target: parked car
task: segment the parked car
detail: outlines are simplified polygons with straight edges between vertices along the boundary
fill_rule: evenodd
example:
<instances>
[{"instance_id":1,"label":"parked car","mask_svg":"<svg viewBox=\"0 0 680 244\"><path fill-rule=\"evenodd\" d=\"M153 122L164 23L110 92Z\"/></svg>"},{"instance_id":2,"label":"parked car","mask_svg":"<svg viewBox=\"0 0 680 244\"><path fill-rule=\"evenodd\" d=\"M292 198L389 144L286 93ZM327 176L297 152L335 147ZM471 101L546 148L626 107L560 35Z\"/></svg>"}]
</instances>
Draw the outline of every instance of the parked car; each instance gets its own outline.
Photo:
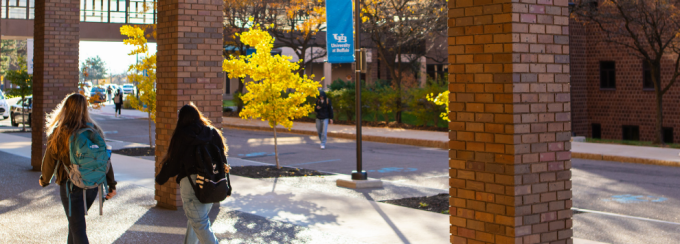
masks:
<instances>
[{"instance_id":1,"label":"parked car","mask_svg":"<svg viewBox=\"0 0 680 244\"><path fill-rule=\"evenodd\" d=\"M90 88L83 86L81 87L79 87L79 93L84 95L85 96L89 99L89 98L91 94Z\"/></svg>"},{"instance_id":2,"label":"parked car","mask_svg":"<svg viewBox=\"0 0 680 244\"><path fill-rule=\"evenodd\" d=\"M2 119L6 119L10 117L10 108L7 102L7 99L1 89L0 91L0 114L2 117Z\"/></svg>"},{"instance_id":3,"label":"parked car","mask_svg":"<svg viewBox=\"0 0 680 244\"><path fill-rule=\"evenodd\" d=\"M96 98L95 102L106 102L107 100L107 96L106 89L102 87L93 87L90 91L90 97L94 97Z\"/></svg>"},{"instance_id":4,"label":"parked car","mask_svg":"<svg viewBox=\"0 0 680 244\"><path fill-rule=\"evenodd\" d=\"M132 84L125 84L122 86L123 94L130 94L134 95L136 94L135 92L136 90L134 85Z\"/></svg>"},{"instance_id":5,"label":"parked car","mask_svg":"<svg viewBox=\"0 0 680 244\"><path fill-rule=\"evenodd\" d=\"M11 119L11 126L17 126L21 123L29 125L31 124L32 102L32 96L30 96L25 98L18 101L16 105L11 105L11 113L10 111Z\"/></svg>"}]
</instances>

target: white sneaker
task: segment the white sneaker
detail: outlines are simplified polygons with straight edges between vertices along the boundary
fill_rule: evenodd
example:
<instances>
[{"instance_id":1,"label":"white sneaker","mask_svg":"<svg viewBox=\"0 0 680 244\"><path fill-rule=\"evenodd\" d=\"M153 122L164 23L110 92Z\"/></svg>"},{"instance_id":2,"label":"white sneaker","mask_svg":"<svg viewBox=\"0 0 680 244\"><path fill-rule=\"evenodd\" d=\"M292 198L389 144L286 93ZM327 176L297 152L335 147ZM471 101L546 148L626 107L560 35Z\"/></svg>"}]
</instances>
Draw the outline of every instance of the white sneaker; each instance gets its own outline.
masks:
<instances>
[{"instance_id":1,"label":"white sneaker","mask_svg":"<svg viewBox=\"0 0 680 244\"><path fill-rule=\"evenodd\" d=\"M325 146L323 145L320 146L321 149L325 149Z\"/></svg>"}]
</instances>

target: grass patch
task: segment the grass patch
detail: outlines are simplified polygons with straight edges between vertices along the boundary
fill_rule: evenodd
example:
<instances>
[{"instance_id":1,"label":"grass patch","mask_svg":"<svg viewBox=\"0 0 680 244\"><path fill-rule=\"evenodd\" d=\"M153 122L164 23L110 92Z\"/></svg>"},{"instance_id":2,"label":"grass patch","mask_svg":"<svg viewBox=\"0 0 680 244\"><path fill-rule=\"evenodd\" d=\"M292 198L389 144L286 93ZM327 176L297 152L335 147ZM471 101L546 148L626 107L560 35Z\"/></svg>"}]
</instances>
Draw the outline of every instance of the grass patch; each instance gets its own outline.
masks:
<instances>
[{"instance_id":1,"label":"grass patch","mask_svg":"<svg viewBox=\"0 0 680 244\"><path fill-rule=\"evenodd\" d=\"M234 100L223 100L223 107L237 106L236 105L233 101Z\"/></svg>"},{"instance_id":2,"label":"grass patch","mask_svg":"<svg viewBox=\"0 0 680 244\"><path fill-rule=\"evenodd\" d=\"M663 145L664 146L651 143L650 141L638 141L624 140L602 139L590 138L586 138L586 142L595 143L615 144L622 145L642 146L653 147L660 147L675 148L679 148L680 150L680 144L675 143L671 143Z\"/></svg>"}]
</instances>

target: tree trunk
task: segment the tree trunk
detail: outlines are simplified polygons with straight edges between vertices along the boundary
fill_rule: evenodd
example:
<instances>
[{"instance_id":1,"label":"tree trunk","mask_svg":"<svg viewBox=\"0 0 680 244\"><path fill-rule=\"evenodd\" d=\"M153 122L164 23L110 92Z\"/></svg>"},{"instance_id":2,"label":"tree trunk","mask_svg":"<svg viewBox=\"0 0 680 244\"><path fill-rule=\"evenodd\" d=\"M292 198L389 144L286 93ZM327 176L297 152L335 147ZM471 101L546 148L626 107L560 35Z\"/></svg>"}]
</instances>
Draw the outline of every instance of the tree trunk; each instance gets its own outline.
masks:
<instances>
[{"instance_id":1,"label":"tree trunk","mask_svg":"<svg viewBox=\"0 0 680 244\"><path fill-rule=\"evenodd\" d=\"M151 124L151 120L150 109L148 112L148 123L149 139L149 143L150 147L154 147L153 144L152 137Z\"/></svg>"},{"instance_id":2,"label":"tree trunk","mask_svg":"<svg viewBox=\"0 0 680 244\"><path fill-rule=\"evenodd\" d=\"M657 91L656 94L656 127L655 125L656 137L653 144L657 144L662 145L664 144L663 135L663 120L662 99L662 95L660 91Z\"/></svg>"},{"instance_id":3,"label":"tree trunk","mask_svg":"<svg viewBox=\"0 0 680 244\"><path fill-rule=\"evenodd\" d=\"M22 106L22 131L26 132L26 120L25 116L26 114L26 110L25 112L26 108L25 103L23 103ZM25 96L22 96L22 102L25 98Z\"/></svg>"},{"instance_id":4,"label":"tree trunk","mask_svg":"<svg viewBox=\"0 0 680 244\"><path fill-rule=\"evenodd\" d=\"M277 127L275 124L274 128L274 132L275 146L275 155L276 165L277 169L281 169L279 162L278 154L277 141L277 136L276 127Z\"/></svg>"},{"instance_id":5,"label":"tree trunk","mask_svg":"<svg viewBox=\"0 0 680 244\"><path fill-rule=\"evenodd\" d=\"M239 78L238 77L239 81L237 92L241 94L243 94L244 86L244 79L246 78ZM237 112L240 113L243 108L243 103L238 103L237 106Z\"/></svg>"}]
</instances>

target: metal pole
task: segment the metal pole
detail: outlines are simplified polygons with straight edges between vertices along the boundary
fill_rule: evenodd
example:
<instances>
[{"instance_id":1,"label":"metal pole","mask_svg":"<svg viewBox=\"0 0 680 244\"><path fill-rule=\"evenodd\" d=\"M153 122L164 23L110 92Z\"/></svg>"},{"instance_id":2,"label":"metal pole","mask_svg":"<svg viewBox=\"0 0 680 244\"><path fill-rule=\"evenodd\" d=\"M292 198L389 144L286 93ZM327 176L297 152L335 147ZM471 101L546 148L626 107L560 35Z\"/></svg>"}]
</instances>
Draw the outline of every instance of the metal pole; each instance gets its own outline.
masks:
<instances>
[{"instance_id":1,"label":"metal pole","mask_svg":"<svg viewBox=\"0 0 680 244\"><path fill-rule=\"evenodd\" d=\"M361 65L364 60L361 60L362 56L361 53L360 32L361 17L360 19L361 7L361 0L355 0L354 22L355 22L355 87L355 97L356 137L356 148L357 166L357 170L352 173L352 180L367 180L367 173L362 170L362 130L361 126L362 121L361 110Z\"/></svg>"}]
</instances>

